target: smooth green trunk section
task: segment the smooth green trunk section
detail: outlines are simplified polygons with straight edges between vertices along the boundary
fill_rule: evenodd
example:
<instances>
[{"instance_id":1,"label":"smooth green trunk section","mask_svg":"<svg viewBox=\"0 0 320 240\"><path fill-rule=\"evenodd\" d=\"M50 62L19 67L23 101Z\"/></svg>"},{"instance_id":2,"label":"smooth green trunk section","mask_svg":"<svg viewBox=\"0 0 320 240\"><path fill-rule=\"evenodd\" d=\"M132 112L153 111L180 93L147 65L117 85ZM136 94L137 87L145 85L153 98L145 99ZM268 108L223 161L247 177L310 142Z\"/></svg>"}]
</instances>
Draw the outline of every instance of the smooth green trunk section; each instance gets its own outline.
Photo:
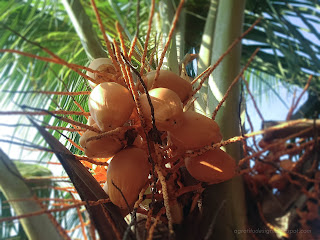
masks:
<instances>
[{"instance_id":1,"label":"smooth green trunk section","mask_svg":"<svg viewBox=\"0 0 320 240\"><path fill-rule=\"evenodd\" d=\"M186 23L186 13L185 8L183 8L180 14L180 15L176 29L176 42L177 56L177 60L180 65L183 59L185 55L185 41Z\"/></svg>"},{"instance_id":2,"label":"smooth green trunk section","mask_svg":"<svg viewBox=\"0 0 320 240\"><path fill-rule=\"evenodd\" d=\"M92 24L88 16L87 16L83 7L79 0L61 0L69 17L79 37L89 59L91 60L97 58L106 57L107 55L105 51L104 51L96 33L92 28Z\"/></svg>"},{"instance_id":3,"label":"smooth green trunk section","mask_svg":"<svg viewBox=\"0 0 320 240\"><path fill-rule=\"evenodd\" d=\"M206 20L204 32L202 36L202 39L199 54L198 66L197 70L199 76L207 67L211 65L211 59L213 48L212 49L214 35L217 10L219 0L211 0L209 9L208 14ZM208 85L206 81L202 86L202 87L195 96L197 99L194 104L195 110L200 113L204 115L210 116L210 114L207 114L207 103L208 105L207 99Z\"/></svg>"},{"instance_id":4,"label":"smooth green trunk section","mask_svg":"<svg viewBox=\"0 0 320 240\"><path fill-rule=\"evenodd\" d=\"M223 183L210 186L204 193L204 213L208 213L204 226L207 230L211 222L212 216L216 214L223 201L226 201L218 215L217 220L214 224L212 230L213 232L210 239L245 239L245 234L236 235L234 230L242 230L246 228L246 210L243 181L241 177L237 177L229 181ZM211 63L215 63L218 59L227 49L233 41L241 35L242 31L245 0L225 0L219 2L217 18L216 21ZM228 88L240 70L241 44L238 44L224 59L222 62L209 78L208 87L208 109L211 114L226 92ZM240 135L239 122L239 85L235 85L223 106L219 111L215 119L219 125L224 139ZM227 152L231 155L238 161L241 157L241 148L240 144L231 144L226 147Z\"/></svg>"},{"instance_id":5,"label":"smooth green trunk section","mask_svg":"<svg viewBox=\"0 0 320 240\"><path fill-rule=\"evenodd\" d=\"M31 191L24 181L22 177L16 167L3 151L0 148L0 189L8 200L19 199L32 199L33 195ZM39 215L20 219L23 228L29 239L36 240L55 240L64 239L59 233L56 227L46 214L42 214L44 215ZM10 202L10 204L13 208L17 216L43 210L39 204L35 201L29 200L31 201L22 201Z\"/></svg>"},{"instance_id":6,"label":"smooth green trunk section","mask_svg":"<svg viewBox=\"0 0 320 240\"><path fill-rule=\"evenodd\" d=\"M160 48L158 48L158 55L160 59L160 57L167 40L171 26L172 21L174 16L174 8L173 4L171 0L166 0L159 2L159 7L161 20L161 30L158 31L161 33L160 37L162 41L160 43ZM179 68L177 54L177 48L175 34L173 34L169 47L165 55L164 61L161 69L166 69L171 71L177 74L179 74Z\"/></svg>"},{"instance_id":7,"label":"smooth green trunk section","mask_svg":"<svg viewBox=\"0 0 320 240\"><path fill-rule=\"evenodd\" d=\"M202 35L202 39L199 53L198 70L198 74L202 73L211 63L212 50L213 42L215 27L217 13L218 3L219 5L219 0L211 0L209 9L208 14L206 20L204 31Z\"/></svg>"}]
</instances>

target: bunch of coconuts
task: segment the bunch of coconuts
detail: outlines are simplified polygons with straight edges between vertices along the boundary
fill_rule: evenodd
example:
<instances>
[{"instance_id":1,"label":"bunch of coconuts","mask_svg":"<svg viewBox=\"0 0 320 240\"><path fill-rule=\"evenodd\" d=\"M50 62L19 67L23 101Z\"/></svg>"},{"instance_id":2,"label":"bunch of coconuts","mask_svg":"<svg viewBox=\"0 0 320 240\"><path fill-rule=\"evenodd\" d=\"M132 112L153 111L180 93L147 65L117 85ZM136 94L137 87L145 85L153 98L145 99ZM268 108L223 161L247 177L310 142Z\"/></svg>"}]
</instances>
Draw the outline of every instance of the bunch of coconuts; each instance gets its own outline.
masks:
<instances>
[{"instance_id":1,"label":"bunch of coconuts","mask_svg":"<svg viewBox=\"0 0 320 240\"><path fill-rule=\"evenodd\" d=\"M151 172L151 164L148 159L147 140L138 134L134 141L126 141L125 131L120 134L110 134L106 137L98 137L107 133L111 133L120 127L130 126L137 113L131 91L127 89L123 79L116 78L116 71L110 59L106 58L100 58L92 61L88 68L99 71L99 75L87 71L88 76L102 83L98 84L88 81L92 89L88 102L90 113L88 124L103 133L88 130L80 137L80 144L84 149L85 154L89 157L104 158L112 158L107 169L107 179L104 188L113 203L122 209L127 209L128 204L131 208L136 201L141 190L148 183L148 177ZM188 150L197 150L209 145L220 142L222 138L219 127L215 121L194 111L183 111L183 102L188 99L192 91L192 86L190 82L169 71L160 70L160 75L154 83L155 71L151 71L142 77L148 90L154 110L154 121L157 128L165 139L167 146L182 155ZM186 167L191 176L200 181L211 184L226 181L235 175L236 164L233 158L220 149L210 150L199 156L184 159ZM141 84L138 81L137 86L140 93L140 101L143 114L148 130L152 128L151 108L146 94ZM94 140L89 139L96 136Z\"/></svg>"}]
</instances>

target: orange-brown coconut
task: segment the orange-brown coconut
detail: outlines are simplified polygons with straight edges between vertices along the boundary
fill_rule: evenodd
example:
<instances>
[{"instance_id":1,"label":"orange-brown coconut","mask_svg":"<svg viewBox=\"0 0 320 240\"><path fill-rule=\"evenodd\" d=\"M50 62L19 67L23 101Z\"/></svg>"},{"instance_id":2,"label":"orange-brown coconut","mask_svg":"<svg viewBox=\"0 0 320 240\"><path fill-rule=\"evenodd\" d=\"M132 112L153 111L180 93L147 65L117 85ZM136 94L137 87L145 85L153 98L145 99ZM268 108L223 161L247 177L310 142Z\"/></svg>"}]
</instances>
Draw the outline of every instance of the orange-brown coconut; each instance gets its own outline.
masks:
<instances>
[{"instance_id":1,"label":"orange-brown coconut","mask_svg":"<svg viewBox=\"0 0 320 240\"><path fill-rule=\"evenodd\" d=\"M118 82L116 76L116 72L115 68L111 59L107 58L98 58L94 60L89 64L88 68L92 68L90 69L95 70L101 72L100 76L98 73L93 73L89 71L87 71L87 75L92 78L96 80L100 83L105 82ZM94 89L98 84L95 83L89 80L89 84L92 89Z\"/></svg>"},{"instance_id":2,"label":"orange-brown coconut","mask_svg":"<svg viewBox=\"0 0 320 240\"><path fill-rule=\"evenodd\" d=\"M192 91L192 86L190 82L182 78L176 74L170 71L166 70L160 70L160 73L158 78L154 85L153 85L154 79L156 72L157 71L152 71L146 74L142 77L144 81L146 84L148 91L153 86L153 88L167 88L175 92L179 97L182 102L186 100L188 98ZM142 91L143 89L141 83L139 86L139 90Z\"/></svg>"},{"instance_id":3,"label":"orange-brown coconut","mask_svg":"<svg viewBox=\"0 0 320 240\"><path fill-rule=\"evenodd\" d=\"M220 142L222 138L218 124L213 120L199 113L191 111L183 112L182 124L178 128L170 130L168 133L169 137L173 144L179 148L188 150L197 149L201 148L205 146Z\"/></svg>"},{"instance_id":4,"label":"orange-brown coconut","mask_svg":"<svg viewBox=\"0 0 320 240\"><path fill-rule=\"evenodd\" d=\"M211 184L222 182L230 179L235 176L236 170L236 163L234 159L227 153L220 149L213 149L215 150L210 150L199 156L192 158L185 158L185 164L187 169L191 175L196 179L203 182L207 182Z\"/></svg>"},{"instance_id":5,"label":"orange-brown coconut","mask_svg":"<svg viewBox=\"0 0 320 240\"><path fill-rule=\"evenodd\" d=\"M132 147L123 150L117 153L112 159L108 167L107 172L107 190L111 201L116 205L122 209L127 209L127 205L122 195L123 193L124 196L130 207L132 206L137 199L139 194L141 190L147 182L150 169L150 166L146 152L138 148ZM117 187L121 190L122 194L121 194Z\"/></svg>"},{"instance_id":6,"label":"orange-brown coconut","mask_svg":"<svg viewBox=\"0 0 320 240\"><path fill-rule=\"evenodd\" d=\"M118 152L124 147L121 142L116 139L108 137L101 138L97 140L90 141L86 141L91 137L99 135L99 134L93 131L87 130L80 138L80 145L84 148L84 152L88 157L105 158L111 157ZM98 129L98 128L97 124L93 124L92 126Z\"/></svg>"},{"instance_id":7,"label":"orange-brown coconut","mask_svg":"<svg viewBox=\"0 0 320 240\"><path fill-rule=\"evenodd\" d=\"M96 123L102 131L108 131L121 126L128 120L132 112L135 105L134 101L130 92L128 89L116 83L112 82L105 82L107 83L102 83L95 87L91 93L88 101L90 113L92 117Z\"/></svg>"},{"instance_id":8,"label":"orange-brown coconut","mask_svg":"<svg viewBox=\"0 0 320 240\"><path fill-rule=\"evenodd\" d=\"M295 164L294 162L293 162L289 159L283 159L285 160L281 160L279 164L281 168L285 170L290 171L294 168Z\"/></svg>"},{"instance_id":9,"label":"orange-brown coconut","mask_svg":"<svg viewBox=\"0 0 320 240\"><path fill-rule=\"evenodd\" d=\"M87 125L92 126L94 123L95 125L95 122L93 118L91 117L93 116L89 116L87 121Z\"/></svg>"},{"instance_id":10,"label":"orange-brown coconut","mask_svg":"<svg viewBox=\"0 0 320 240\"><path fill-rule=\"evenodd\" d=\"M288 183L288 178L284 175L279 174L275 174L269 179L268 183L272 188L276 188L280 191L284 190L286 187Z\"/></svg>"},{"instance_id":11,"label":"orange-brown coconut","mask_svg":"<svg viewBox=\"0 0 320 240\"><path fill-rule=\"evenodd\" d=\"M178 126L181 122L181 118L183 111L182 104L180 99L176 93L169 89L165 88L157 88L149 91L149 93L154 109L155 122L158 129L162 131L166 131L170 129L173 129ZM140 98L143 113L146 120L149 125L151 122L151 109L146 94L142 94Z\"/></svg>"}]
</instances>

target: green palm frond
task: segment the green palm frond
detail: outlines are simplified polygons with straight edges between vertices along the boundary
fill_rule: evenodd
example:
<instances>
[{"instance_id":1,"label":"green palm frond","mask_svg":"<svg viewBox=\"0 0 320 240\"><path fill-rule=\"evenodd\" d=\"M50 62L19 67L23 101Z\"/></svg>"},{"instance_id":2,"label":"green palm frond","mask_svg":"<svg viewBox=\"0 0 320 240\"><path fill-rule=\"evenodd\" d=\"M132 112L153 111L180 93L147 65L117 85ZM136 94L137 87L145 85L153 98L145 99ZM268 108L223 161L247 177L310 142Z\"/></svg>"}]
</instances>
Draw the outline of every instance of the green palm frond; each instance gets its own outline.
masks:
<instances>
[{"instance_id":1,"label":"green palm frond","mask_svg":"<svg viewBox=\"0 0 320 240\"><path fill-rule=\"evenodd\" d=\"M8 14L1 14L0 37L0 49L13 49L26 52L40 56L48 56L42 49L37 46L39 44L43 47L48 49L63 59L79 64L84 65L87 63L87 58L82 48L80 41L68 19L61 4L57 1L46 2L42 1L30 1L26 4L21 1L1 1L3 8ZM0 53L1 90L7 90L11 91L26 90L67 91L71 91L76 88L83 88L83 79L80 78L69 69L58 65L31 58L9 53ZM27 105L44 109L52 110L61 107L67 109L67 104L72 109L77 109L71 103L72 99L69 97L54 96L49 98L48 96L37 94L17 94L3 93L0 101L2 106L8 110L9 103L11 108L20 109L12 105L12 102L18 105ZM37 135L34 143L44 143ZM44 116L43 120L48 123L51 116ZM26 131L19 131L19 135L25 135ZM36 44L26 41L26 39L36 43ZM54 133L57 138L59 133Z\"/></svg>"},{"instance_id":2,"label":"green palm frond","mask_svg":"<svg viewBox=\"0 0 320 240\"><path fill-rule=\"evenodd\" d=\"M268 0L263 2L264 9L257 9L253 8L247 12L246 19L246 26L249 27L249 23L254 21L257 15L264 16L259 26L249 33L243 46L243 56L245 60L255 48L261 47L261 50L252 64L251 68L274 76L280 80L303 87L307 80L309 74L315 74L314 80L311 85L310 90L314 92L319 92L320 88L319 80L320 70L320 40L319 36L320 20L320 12L317 8L316 2L312 1L286 1L282 2L276 1ZM249 4L255 1L249 1Z\"/></svg>"}]
</instances>

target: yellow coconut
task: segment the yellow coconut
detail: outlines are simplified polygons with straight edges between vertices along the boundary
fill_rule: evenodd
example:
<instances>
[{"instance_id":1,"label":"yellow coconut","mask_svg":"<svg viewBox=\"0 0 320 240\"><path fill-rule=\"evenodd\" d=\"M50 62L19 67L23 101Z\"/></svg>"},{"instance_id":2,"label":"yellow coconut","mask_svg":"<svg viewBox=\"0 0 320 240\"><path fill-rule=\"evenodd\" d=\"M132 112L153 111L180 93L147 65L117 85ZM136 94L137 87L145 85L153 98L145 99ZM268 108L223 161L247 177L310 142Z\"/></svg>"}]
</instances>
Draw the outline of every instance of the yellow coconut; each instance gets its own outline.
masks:
<instances>
[{"instance_id":1,"label":"yellow coconut","mask_svg":"<svg viewBox=\"0 0 320 240\"><path fill-rule=\"evenodd\" d=\"M102 83L95 87L91 93L88 101L90 113L93 119L102 131L108 131L121 126L128 120L132 112L135 105L134 101L130 92L128 89L116 83L112 82L105 82L107 83Z\"/></svg>"},{"instance_id":2,"label":"yellow coconut","mask_svg":"<svg viewBox=\"0 0 320 240\"><path fill-rule=\"evenodd\" d=\"M107 172L107 187L104 187L108 192L111 201L116 205L122 209L127 209L126 200L130 208L137 199L140 192L147 182L150 170L150 166L146 152L138 148L132 147L123 150L117 153L112 159L108 167Z\"/></svg>"},{"instance_id":3,"label":"yellow coconut","mask_svg":"<svg viewBox=\"0 0 320 240\"><path fill-rule=\"evenodd\" d=\"M84 152L86 156L91 157L102 158L106 158L111 157L118 152L124 147L121 142L116 139L107 137L101 138L97 140L90 141L86 141L90 138L99 135L99 134L93 131L87 130L80 138L80 145L84 148ZM93 124L92 126L98 129L98 128L97 124Z\"/></svg>"},{"instance_id":4,"label":"yellow coconut","mask_svg":"<svg viewBox=\"0 0 320 240\"><path fill-rule=\"evenodd\" d=\"M216 183L223 182L230 179L235 176L236 170L236 163L234 159L228 154L220 149L213 149L215 150L210 150L199 156L192 158L185 158L185 164L187 169L191 176L200 181L205 182L212 184Z\"/></svg>"},{"instance_id":5,"label":"yellow coconut","mask_svg":"<svg viewBox=\"0 0 320 240\"><path fill-rule=\"evenodd\" d=\"M220 142L222 138L218 124L213 120L199 113L191 111L183 112L182 124L178 128L170 130L168 133L168 135L172 143L179 148L188 150L197 149L201 148L205 146Z\"/></svg>"},{"instance_id":6,"label":"yellow coconut","mask_svg":"<svg viewBox=\"0 0 320 240\"><path fill-rule=\"evenodd\" d=\"M181 122L181 116L183 112L182 104L180 99L176 93L169 89L165 88L157 88L149 91L149 93L154 110L155 122L158 129L162 131L167 131L167 130L176 128ZM150 124L151 120L151 109L146 94L142 94L140 98L142 108L144 116L148 123Z\"/></svg>"}]
</instances>

